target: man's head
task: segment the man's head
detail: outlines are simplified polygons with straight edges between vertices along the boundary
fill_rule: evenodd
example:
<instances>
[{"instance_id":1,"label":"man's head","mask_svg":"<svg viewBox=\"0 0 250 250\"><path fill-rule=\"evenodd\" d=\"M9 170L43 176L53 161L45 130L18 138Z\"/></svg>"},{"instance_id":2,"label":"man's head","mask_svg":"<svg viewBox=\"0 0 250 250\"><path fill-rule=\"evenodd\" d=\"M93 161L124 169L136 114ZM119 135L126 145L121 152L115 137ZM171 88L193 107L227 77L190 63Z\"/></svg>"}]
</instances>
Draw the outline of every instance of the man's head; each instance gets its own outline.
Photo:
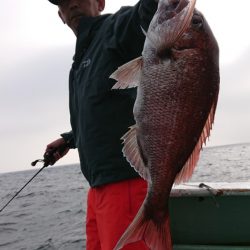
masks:
<instances>
[{"instance_id":1,"label":"man's head","mask_svg":"<svg viewBox=\"0 0 250 250\"><path fill-rule=\"evenodd\" d=\"M52 3L58 5L59 11L58 9L58 13L63 22L64 23L65 23L72 29L75 34L77 34L77 30L81 16L92 17L94 17L100 15L101 11L104 9L105 5L105 0L48 0Z\"/></svg>"}]
</instances>

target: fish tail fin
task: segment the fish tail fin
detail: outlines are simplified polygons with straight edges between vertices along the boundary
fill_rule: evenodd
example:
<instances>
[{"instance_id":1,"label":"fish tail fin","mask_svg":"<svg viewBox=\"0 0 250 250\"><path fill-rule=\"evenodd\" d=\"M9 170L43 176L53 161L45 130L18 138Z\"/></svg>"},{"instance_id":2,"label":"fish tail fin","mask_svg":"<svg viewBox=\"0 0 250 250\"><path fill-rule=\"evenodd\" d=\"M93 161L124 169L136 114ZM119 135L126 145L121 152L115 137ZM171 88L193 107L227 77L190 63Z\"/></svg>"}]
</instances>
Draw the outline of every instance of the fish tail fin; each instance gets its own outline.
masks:
<instances>
[{"instance_id":1,"label":"fish tail fin","mask_svg":"<svg viewBox=\"0 0 250 250\"><path fill-rule=\"evenodd\" d=\"M168 215L165 221L160 223L155 223L152 219L146 218L144 205L142 205L136 216L133 221L121 237L116 246L114 250L122 249L125 245L143 240L149 249L160 250L172 250L172 245L170 231L169 217Z\"/></svg>"}]
</instances>

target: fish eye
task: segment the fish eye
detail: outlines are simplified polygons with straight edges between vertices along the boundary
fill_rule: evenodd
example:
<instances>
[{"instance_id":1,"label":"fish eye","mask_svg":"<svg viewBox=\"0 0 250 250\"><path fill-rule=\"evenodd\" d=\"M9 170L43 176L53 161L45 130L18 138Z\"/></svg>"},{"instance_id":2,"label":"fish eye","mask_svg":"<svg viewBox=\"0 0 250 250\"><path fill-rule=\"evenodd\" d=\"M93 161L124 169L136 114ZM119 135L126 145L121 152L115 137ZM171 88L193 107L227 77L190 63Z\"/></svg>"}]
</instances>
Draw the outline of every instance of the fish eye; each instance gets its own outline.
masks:
<instances>
[{"instance_id":1,"label":"fish eye","mask_svg":"<svg viewBox=\"0 0 250 250\"><path fill-rule=\"evenodd\" d=\"M198 15L194 15L192 19L192 24L193 26L198 28L202 27L203 23L203 21L202 17Z\"/></svg>"}]
</instances>

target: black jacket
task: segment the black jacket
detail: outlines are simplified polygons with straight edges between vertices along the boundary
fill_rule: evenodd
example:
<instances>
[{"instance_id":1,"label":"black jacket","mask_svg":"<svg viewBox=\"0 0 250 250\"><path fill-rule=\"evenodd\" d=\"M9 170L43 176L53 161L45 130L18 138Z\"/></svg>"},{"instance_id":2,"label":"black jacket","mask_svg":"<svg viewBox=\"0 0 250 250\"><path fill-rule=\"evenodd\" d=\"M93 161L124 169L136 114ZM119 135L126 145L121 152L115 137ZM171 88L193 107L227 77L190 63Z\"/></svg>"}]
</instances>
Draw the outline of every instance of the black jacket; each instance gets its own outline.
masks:
<instances>
[{"instance_id":1,"label":"black jacket","mask_svg":"<svg viewBox=\"0 0 250 250\"><path fill-rule=\"evenodd\" d=\"M80 22L77 39L75 55L69 79L70 111L72 131L61 135L71 142L72 147L78 148L82 172L92 187L136 177L139 176L122 155L122 142L120 138L128 129L128 127L134 124L133 113L133 107L136 96L136 89L116 90L110 90L116 82L108 77L121 65L141 55L145 38L142 32L141 27L146 30L157 7L155 0L141 0L138 4L133 7L123 7L117 13L104 15L96 17L84 17Z\"/></svg>"}]
</instances>

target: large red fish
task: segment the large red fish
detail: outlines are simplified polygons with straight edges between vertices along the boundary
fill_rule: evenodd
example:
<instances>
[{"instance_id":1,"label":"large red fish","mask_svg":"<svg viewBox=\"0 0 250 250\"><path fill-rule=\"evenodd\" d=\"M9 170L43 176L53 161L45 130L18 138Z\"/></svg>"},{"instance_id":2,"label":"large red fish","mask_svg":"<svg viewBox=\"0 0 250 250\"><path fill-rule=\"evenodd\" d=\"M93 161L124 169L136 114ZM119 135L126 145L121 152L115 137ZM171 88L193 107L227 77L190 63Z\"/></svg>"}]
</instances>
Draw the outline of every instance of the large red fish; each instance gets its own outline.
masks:
<instances>
[{"instance_id":1,"label":"large red fish","mask_svg":"<svg viewBox=\"0 0 250 250\"><path fill-rule=\"evenodd\" d=\"M148 193L137 215L117 244L116 250L121 249L124 245L141 240L145 241L146 245L153 250L168 250L172 248L169 220L168 202L171 189L174 182L186 181L190 177L197 162L202 145L209 135L214 119L219 89L219 51L217 43L210 28L203 15L195 9L195 0L159 0L158 8L152 20L148 30L142 56L120 67L111 77L118 81L113 88L125 88L138 86L137 97L134 107L134 115L136 123L123 137L124 143L123 152L129 162L148 182Z\"/></svg>"}]
</instances>

